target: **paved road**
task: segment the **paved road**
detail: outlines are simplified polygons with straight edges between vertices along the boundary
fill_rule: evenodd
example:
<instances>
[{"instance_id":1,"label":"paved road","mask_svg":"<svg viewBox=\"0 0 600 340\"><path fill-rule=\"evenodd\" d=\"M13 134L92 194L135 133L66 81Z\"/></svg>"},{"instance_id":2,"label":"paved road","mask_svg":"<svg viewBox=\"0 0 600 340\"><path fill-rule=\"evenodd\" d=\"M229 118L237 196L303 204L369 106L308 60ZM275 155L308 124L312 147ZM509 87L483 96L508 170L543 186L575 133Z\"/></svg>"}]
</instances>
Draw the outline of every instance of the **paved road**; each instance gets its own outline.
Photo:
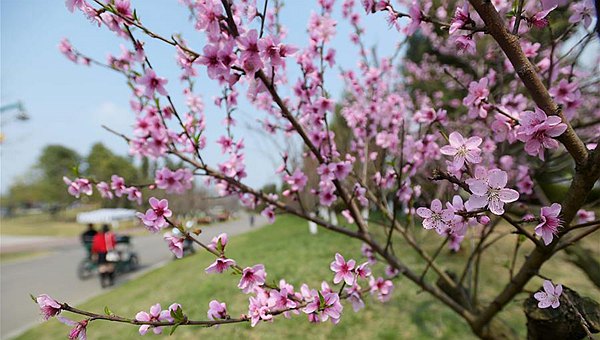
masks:
<instances>
[{"instance_id":1,"label":"paved road","mask_svg":"<svg viewBox=\"0 0 600 340\"><path fill-rule=\"evenodd\" d=\"M15 336L41 321L37 306L31 301L29 294L37 295L41 293L46 293L58 300L76 304L81 303L103 291L96 277L82 282L76 277L76 266L84 256L84 250L79 246L67 245L46 256L4 264L0 265L0 339L7 339ZM133 244L140 257L143 270L153 268L169 262L173 258L161 235L151 235L147 236L137 236L132 239ZM199 238L206 243L215 236L222 232L232 235L243 233L251 230L248 224L248 217L243 215L240 219L204 228ZM139 275L140 270L133 274L117 277L116 286L134 276ZM258 215L254 228L265 225L266 220Z\"/></svg>"}]
</instances>

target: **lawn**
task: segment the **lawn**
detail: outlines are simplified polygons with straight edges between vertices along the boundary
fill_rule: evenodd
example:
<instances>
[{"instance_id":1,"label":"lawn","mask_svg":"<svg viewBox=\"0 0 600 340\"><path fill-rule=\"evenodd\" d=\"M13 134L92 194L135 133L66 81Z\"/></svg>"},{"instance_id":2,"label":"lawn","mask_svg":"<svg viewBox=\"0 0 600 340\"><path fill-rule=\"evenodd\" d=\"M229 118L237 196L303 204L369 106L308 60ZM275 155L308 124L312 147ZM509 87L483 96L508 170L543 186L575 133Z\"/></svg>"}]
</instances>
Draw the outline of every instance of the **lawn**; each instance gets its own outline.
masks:
<instances>
[{"instance_id":1,"label":"lawn","mask_svg":"<svg viewBox=\"0 0 600 340\"><path fill-rule=\"evenodd\" d=\"M366 297L367 308L355 314L348 303L344 303L344 314L337 327L329 323L315 325L308 323L305 315L294 316L289 320L279 317L271 324L261 323L253 329L248 325L224 325L218 328L179 327L171 339L209 338L230 339L236 338L257 339L307 338L314 339L346 338L363 339L371 338L384 339L473 339L468 326L449 309L440 304L405 279L395 280L396 286L392 300L383 304L370 297ZM212 254L200 253L148 273L109 292L88 301L79 307L101 313L106 305L116 314L133 317L139 310L148 310L151 304L159 302L164 308L173 302L181 303L185 312L191 319L205 319L209 301L215 299L225 302L232 317L247 312L248 298L236 288L239 277L226 274L218 275L205 275L203 269L213 261ZM315 288L323 277L331 281L332 275L329 266L335 252L339 251L347 258L353 257L360 260L360 243L330 232L320 231L317 236L309 235L306 223L288 216L278 218L276 223L259 230L232 238L228 247L228 254L243 266L264 262L268 273L268 281L273 282L283 277L298 288L303 281ZM487 256L482 261L482 268L494 266L497 270L481 280L483 293L497 292L500 275L505 276L507 271L503 266L510 253L512 242L499 242L494 256ZM575 268L558 258L543 273L576 289L584 295L592 295L593 287ZM96 321L88 329L89 339L138 339L136 326ZM18 339L58 339L66 335L70 329L54 319L26 332ZM519 307L522 301L523 295L500 315L524 337L525 320ZM420 263L415 255L398 244L397 252L411 267ZM452 267L464 260L468 253L464 252L448 259L445 263ZM432 234L418 231L418 237L428 241ZM373 274L382 275L383 267L375 266ZM539 280L528 287L534 291L541 284ZM440 239L430 238L436 242Z\"/></svg>"},{"instance_id":2,"label":"lawn","mask_svg":"<svg viewBox=\"0 0 600 340\"><path fill-rule=\"evenodd\" d=\"M88 207L87 209L81 210L72 210L64 211L54 216L44 212L23 215L7 218L2 218L0 224L0 234L5 235L32 236L59 236L63 237L78 236L85 230L85 226L75 222L77 213L96 209L98 207ZM123 221L118 229L127 229L137 225L132 221Z\"/></svg>"}]
</instances>

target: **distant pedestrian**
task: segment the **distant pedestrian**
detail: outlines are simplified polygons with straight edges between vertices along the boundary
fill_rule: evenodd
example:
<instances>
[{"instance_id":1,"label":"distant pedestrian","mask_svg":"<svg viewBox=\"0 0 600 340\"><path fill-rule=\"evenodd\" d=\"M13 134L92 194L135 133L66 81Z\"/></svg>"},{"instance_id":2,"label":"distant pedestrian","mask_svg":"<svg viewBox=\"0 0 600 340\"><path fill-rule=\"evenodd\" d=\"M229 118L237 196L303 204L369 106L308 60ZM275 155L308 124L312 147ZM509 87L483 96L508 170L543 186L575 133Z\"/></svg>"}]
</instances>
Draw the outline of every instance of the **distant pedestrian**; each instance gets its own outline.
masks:
<instances>
[{"instance_id":1,"label":"distant pedestrian","mask_svg":"<svg viewBox=\"0 0 600 340\"><path fill-rule=\"evenodd\" d=\"M114 251L116 244L116 237L110 230L109 226L104 224L101 231L94 236L92 244L92 252L97 260L100 277L101 286L104 287L114 285L114 270L115 272L114 262L111 262L112 259L107 259L107 253Z\"/></svg>"},{"instance_id":2,"label":"distant pedestrian","mask_svg":"<svg viewBox=\"0 0 600 340\"><path fill-rule=\"evenodd\" d=\"M255 222L255 218L253 214L251 214L250 217L250 227L253 227Z\"/></svg>"},{"instance_id":3,"label":"distant pedestrian","mask_svg":"<svg viewBox=\"0 0 600 340\"><path fill-rule=\"evenodd\" d=\"M88 258L91 258L92 253L91 251L93 239L97 232L94 227L94 225L90 223L90 224L86 225L88 226L87 230L82 233L80 237L81 237L81 241L85 249L86 249Z\"/></svg>"}]
</instances>

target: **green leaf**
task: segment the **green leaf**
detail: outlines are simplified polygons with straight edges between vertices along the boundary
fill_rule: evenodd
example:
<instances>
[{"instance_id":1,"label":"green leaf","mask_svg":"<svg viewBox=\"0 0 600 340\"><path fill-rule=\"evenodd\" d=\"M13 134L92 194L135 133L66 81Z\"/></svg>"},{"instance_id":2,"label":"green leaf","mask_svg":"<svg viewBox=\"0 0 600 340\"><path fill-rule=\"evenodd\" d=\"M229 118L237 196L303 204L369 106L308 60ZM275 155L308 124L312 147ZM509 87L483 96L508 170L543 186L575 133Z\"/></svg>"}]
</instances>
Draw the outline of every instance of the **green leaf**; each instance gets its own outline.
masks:
<instances>
[{"instance_id":1,"label":"green leaf","mask_svg":"<svg viewBox=\"0 0 600 340\"><path fill-rule=\"evenodd\" d=\"M173 334L180 324L178 323L171 327L171 329L169 333L169 337L170 336Z\"/></svg>"},{"instance_id":2,"label":"green leaf","mask_svg":"<svg viewBox=\"0 0 600 340\"><path fill-rule=\"evenodd\" d=\"M36 303L37 303L37 299L34 295L30 293L29 295L32 300Z\"/></svg>"},{"instance_id":3,"label":"green leaf","mask_svg":"<svg viewBox=\"0 0 600 340\"><path fill-rule=\"evenodd\" d=\"M185 317L181 308L178 308L174 310L169 311L171 316L178 324L184 321L185 321Z\"/></svg>"},{"instance_id":4,"label":"green leaf","mask_svg":"<svg viewBox=\"0 0 600 340\"><path fill-rule=\"evenodd\" d=\"M109 316L113 314L111 310L110 310L108 306L105 306L104 309L104 313Z\"/></svg>"},{"instance_id":5,"label":"green leaf","mask_svg":"<svg viewBox=\"0 0 600 340\"><path fill-rule=\"evenodd\" d=\"M324 308L325 306L325 300L323 296L319 290L318 293L320 304L320 308Z\"/></svg>"}]
</instances>

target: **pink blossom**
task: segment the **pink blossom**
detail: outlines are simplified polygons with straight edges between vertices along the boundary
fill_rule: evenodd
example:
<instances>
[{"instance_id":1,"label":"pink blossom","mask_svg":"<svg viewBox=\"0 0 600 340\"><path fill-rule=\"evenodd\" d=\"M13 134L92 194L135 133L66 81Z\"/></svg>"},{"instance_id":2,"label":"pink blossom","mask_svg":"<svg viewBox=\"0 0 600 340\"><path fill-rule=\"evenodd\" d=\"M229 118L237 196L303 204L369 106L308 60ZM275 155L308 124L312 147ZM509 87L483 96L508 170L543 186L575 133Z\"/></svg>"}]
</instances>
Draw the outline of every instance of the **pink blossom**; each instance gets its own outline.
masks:
<instances>
[{"instance_id":1,"label":"pink blossom","mask_svg":"<svg viewBox=\"0 0 600 340\"><path fill-rule=\"evenodd\" d=\"M77 63L78 59L77 55L76 55L70 42L67 38L63 38L60 42L58 46L60 52L70 60L75 63Z\"/></svg>"},{"instance_id":2,"label":"pink blossom","mask_svg":"<svg viewBox=\"0 0 600 340\"><path fill-rule=\"evenodd\" d=\"M268 305L271 310L279 310L279 311L297 307L297 303L293 301L290 297L291 292L289 292L287 288L282 288L279 290L274 289L270 291L270 295L268 299ZM289 317L289 311L284 312L284 316Z\"/></svg>"},{"instance_id":3,"label":"pink blossom","mask_svg":"<svg viewBox=\"0 0 600 340\"><path fill-rule=\"evenodd\" d=\"M193 180L193 174L191 170L187 168L181 168L174 171L171 170L166 167L162 169L156 171L155 180L156 185L160 189L164 189L168 193L174 193L181 194L190 189L191 189Z\"/></svg>"},{"instance_id":4,"label":"pink blossom","mask_svg":"<svg viewBox=\"0 0 600 340\"><path fill-rule=\"evenodd\" d=\"M127 199L130 201L136 202L138 205L142 204L142 195L141 191L137 188L132 186L133 187L128 187L125 192L127 193Z\"/></svg>"},{"instance_id":5,"label":"pink blossom","mask_svg":"<svg viewBox=\"0 0 600 340\"><path fill-rule=\"evenodd\" d=\"M214 251L219 251L217 252L223 253L228 242L228 237L226 233L222 233L212 239L210 243L210 244L207 245L208 248Z\"/></svg>"},{"instance_id":6,"label":"pink blossom","mask_svg":"<svg viewBox=\"0 0 600 340\"><path fill-rule=\"evenodd\" d=\"M561 222L559 216L561 209L561 205L557 203L553 203L550 207L542 207L541 209L540 218L541 222L535 227L535 231L536 235L541 236L543 240L545 245L549 245L552 241L555 234L556 234Z\"/></svg>"},{"instance_id":7,"label":"pink blossom","mask_svg":"<svg viewBox=\"0 0 600 340\"><path fill-rule=\"evenodd\" d=\"M452 34L463 27L464 27L466 23L470 21L470 15L468 9L468 2L466 1L465 0L462 7L457 7L455 11L454 17L452 18L451 23L449 30L449 34Z\"/></svg>"},{"instance_id":8,"label":"pink blossom","mask_svg":"<svg viewBox=\"0 0 600 340\"><path fill-rule=\"evenodd\" d=\"M413 1L409 9L409 15L411 19L411 23L407 26L405 30L405 34L409 36L415 33L416 31L419 27L421 23L422 17L423 16L421 10L417 1Z\"/></svg>"},{"instance_id":9,"label":"pink blossom","mask_svg":"<svg viewBox=\"0 0 600 340\"><path fill-rule=\"evenodd\" d=\"M212 300L209 304L209 309L207 313L207 316L209 320L214 320L227 319L228 315L227 312L227 308L225 303L222 303L216 300Z\"/></svg>"},{"instance_id":10,"label":"pink blossom","mask_svg":"<svg viewBox=\"0 0 600 340\"><path fill-rule=\"evenodd\" d=\"M463 167L465 160L470 163L475 164L482 162L480 156L481 150L478 146L482 143L482 139L476 136L465 139L463 137L459 132L452 132L449 136L449 144L440 148L440 152L445 155L454 156L454 166L459 169Z\"/></svg>"},{"instance_id":11,"label":"pink blossom","mask_svg":"<svg viewBox=\"0 0 600 340\"><path fill-rule=\"evenodd\" d=\"M235 266L236 262L234 260L222 257L219 257L208 267L204 271L209 274L214 273L222 273L229 268Z\"/></svg>"},{"instance_id":12,"label":"pink blossom","mask_svg":"<svg viewBox=\"0 0 600 340\"><path fill-rule=\"evenodd\" d=\"M363 300L360 286L356 285L353 286L348 288L347 287L345 291L347 295L347 299L352 305L354 312L358 312L361 309L365 307L364 301Z\"/></svg>"},{"instance_id":13,"label":"pink blossom","mask_svg":"<svg viewBox=\"0 0 600 340\"><path fill-rule=\"evenodd\" d=\"M171 233L167 233L164 235L164 239L168 244L168 246L172 253L178 258L182 258L183 256L183 246L184 238L178 236Z\"/></svg>"},{"instance_id":14,"label":"pink blossom","mask_svg":"<svg viewBox=\"0 0 600 340\"><path fill-rule=\"evenodd\" d=\"M75 8L82 9L85 4L85 0L65 0L65 4L67 8L70 12L74 12L74 10Z\"/></svg>"},{"instance_id":15,"label":"pink blossom","mask_svg":"<svg viewBox=\"0 0 600 340\"><path fill-rule=\"evenodd\" d=\"M549 21L546 17L548 16L550 12L554 10L558 6L554 6L536 13L528 19L529 23L539 29L546 27L549 23Z\"/></svg>"},{"instance_id":16,"label":"pink blossom","mask_svg":"<svg viewBox=\"0 0 600 340\"><path fill-rule=\"evenodd\" d=\"M272 224L275 220L275 213L274 211L275 207L271 205L268 205L261 213L261 215L267 218L268 222Z\"/></svg>"},{"instance_id":17,"label":"pink blossom","mask_svg":"<svg viewBox=\"0 0 600 340\"><path fill-rule=\"evenodd\" d=\"M42 315L45 320L46 320L57 315L61 312L62 306L59 302L55 300L46 294L40 294L36 299Z\"/></svg>"},{"instance_id":18,"label":"pink blossom","mask_svg":"<svg viewBox=\"0 0 600 340\"><path fill-rule=\"evenodd\" d=\"M303 312L310 315L314 314L318 322L325 322L331 318L332 323L337 324L340 320L343 307L340 303L338 293L328 292L319 293L315 291L312 291L312 296L313 300L305 306Z\"/></svg>"},{"instance_id":19,"label":"pink blossom","mask_svg":"<svg viewBox=\"0 0 600 340\"><path fill-rule=\"evenodd\" d=\"M284 180L290 185L290 189L292 192L296 192L301 191L303 190L307 182L308 178L300 169L296 169L292 175L287 175L287 173L284 177Z\"/></svg>"},{"instance_id":20,"label":"pink blossom","mask_svg":"<svg viewBox=\"0 0 600 340\"><path fill-rule=\"evenodd\" d=\"M459 53L474 54L476 53L476 43L472 36L470 35L457 35L454 41Z\"/></svg>"},{"instance_id":21,"label":"pink blossom","mask_svg":"<svg viewBox=\"0 0 600 340\"><path fill-rule=\"evenodd\" d=\"M111 199L113 198L113 194L111 190L110 189L110 185L105 182L99 182L96 186L102 198L107 199Z\"/></svg>"},{"instance_id":22,"label":"pink blossom","mask_svg":"<svg viewBox=\"0 0 600 340\"><path fill-rule=\"evenodd\" d=\"M380 302L387 302L391 298L391 294L393 290L394 286L392 282L381 277L377 278L371 277L369 281L370 289L371 294L375 294Z\"/></svg>"},{"instance_id":23,"label":"pink blossom","mask_svg":"<svg viewBox=\"0 0 600 340\"><path fill-rule=\"evenodd\" d=\"M337 284L343 281L349 286L353 285L355 279L353 271L356 265L356 261L352 259L346 262L344 258L341 254L337 253L335 255L335 260L330 264L330 268L335 274L333 281L334 284Z\"/></svg>"},{"instance_id":24,"label":"pink blossom","mask_svg":"<svg viewBox=\"0 0 600 340\"><path fill-rule=\"evenodd\" d=\"M487 117L487 112L488 108L487 101L489 93L488 84L488 78L484 77L477 82L474 81L469 84L468 94L463 100L463 105L469 108L469 117L474 118L478 116L482 118Z\"/></svg>"},{"instance_id":25,"label":"pink blossom","mask_svg":"<svg viewBox=\"0 0 600 340\"><path fill-rule=\"evenodd\" d=\"M491 212L497 215L502 215L504 212L504 204L516 201L519 197L519 193L512 189L505 188L508 178L506 172L498 169L493 169L488 172L486 178L472 180L468 182L469 188L471 190L472 194L469 199L465 204L468 211L472 211L487 206Z\"/></svg>"},{"instance_id":26,"label":"pink blossom","mask_svg":"<svg viewBox=\"0 0 600 340\"><path fill-rule=\"evenodd\" d=\"M534 294L534 298L539 301L538 304L538 308L547 308L551 306L554 310L560 306L560 297L564 288L559 284L555 286L548 280L544 280L543 287L544 291L539 291Z\"/></svg>"},{"instance_id":27,"label":"pink blossom","mask_svg":"<svg viewBox=\"0 0 600 340\"><path fill-rule=\"evenodd\" d=\"M423 207L418 208L416 212L419 216L423 218L423 227L426 229L431 229L435 228L437 232L441 234L445 230L449 228L449 224L454 216L454 214L451 210L447 209L442 209L443 207L441 201L438 199L434 199L431 203L430 209Z\"/></svg>"},{"instance_id":28,"label":"pink blossom","mask_svg":"<svg viewBox=\"0 0 600 340\"><path fill-rule=\"evenodd\" d=\"M591 25L594 12L594 5L592 0L582 0L584 1L573 2L571 9L572 13L568 20L570 24L571 23L575 24L579 23L583 21L585 29Z\"/></svg>"},{"instance_id":29,"label":"pink blossom","mask_svg":"<svg viewBox=\"0 0 600 340\"><path fill-rule=\"evenodd\" d=\"M170 310L162 310L161 305L157 303L150 308L150 313L143 311L138 312L135 317L135 320L143 322L155 322L172 321L172 317L170 315ZM139 331L140 335L145 335L150 328L153 327L153 332L156 334L162 334L162 326L156 326L156 327L146 324L140 326Z\"/></svg>"},{"instance_id":30,"label":"pink blossom","mask_svg":"<svg viewBox=\"0 0 600 340\"><path fill-rule=\"evenodd\" d=\"M545 113L540 109L536 107L535 111L525 111L520 121L520 127L518 131L517 138L521 141L525 142L525 151L530 155L537 155L542 160L544 160L544 149L554 149L558 148L559 144L554 138L563 134L567 130L567 125L562 122L560 117L556 116L547 117Z\"/></svg>"},{"instance_id":31,"label":"pink blossom","mask_svg":"<svg viewBox=\"0 0 600 340\"><path fill-rule=\"evenodd\" d=\"M596 217L594 211L588 211L583 209L579 209L576 214L577 222L578 223L585 223L589 222L594 221Z\"/></svg>"},{"instance_id":32,"label":"pink blossom","mask_svg":"<svg viewBox=\"0 0 600 340\"><path fill-rule=\"evenodd\" d=\"M162 95L166 96L167 92L163 86L169 81L167 79L157 76L153 69L147 69L143 77L137 79L137 84L144 86L144 95L149 98L153 98L155 91Z\"/></svg>"},{"instance_id":33,"label":"pink blossom","mask_svg":"<svg viewBox=\"0 0 600 340\"><path fill-rule=\"evenodd\" d=\"M334 184L330 181L321 181L319 184L320 189L319 190L319 197L321 205L329 207L330 206L336 201L337 197L335 194L335 189L336 191Z\"/></svg>"},{"instance_id":34,"label":"pink blossom","mask_svg":"<svg viewBox=\"0 0 600 340\"><path fill-rule=\"evenodd\" d=\"M254 327L260 321L271 321L273 317L268 306L268 297L257 293L257 297L249 297L249 315L251 319L251 327Z\"/></svg>"},{"instance_id":35,"label":"pink blossom","mask_svg":"<svg viewBox=\"0 0 600 340\"><path fill-rule=\"evenodd\" d=\"M249 74L253 74L264 66L263 62L261 58L261 51L259 47L259 43L258 32L254 29L249 31L244 35L238 36L238 44L240 48L241 52L240 60L242 64L242 68Z\"/></svg>"},{"instance_id":36,"label":"pink blossom","mask_svg":"<svg viewBox=\"0 0 600 340\"><path fill-rule=\"evenodd\" d=\"M60 316L56 318L60 321L60 322L69 326L73 327L69 333L68 338L71 340L79 339L80 340L86 340L87 338L86 329L87 331L88 319L81 320L83 321L77 322Z\"/></svg>"},{"instance_id":37,"label":"pink blossom","mask_svg":"<svg viewBox=\"0 0 600 340\"><path fill-rule=\"evenodd\" d=\"M111 189L113 190L116 197L121 197L126 191L127 187L125 185L124 179L121 177L116 175L112 175L111 178Z\"/></svg>"},{"instance_id":38,"label":"pink blossom","mask_svg":"<svg viewBox=\"0 0 600 340\"><path fill-rule=\"evenodd\" d=\"M249 293L256 288L260 287L265 283L266 277L266 273L263 264L258 264L252 267L247 267L243 270L241 279L238 286L245 294Z\"/></svg>"},{"instance_id":39,"label":"pink blossom","mask_svg":"<svg viewBox=\"0 0 600 340\"><path fill-rule=\"evenodd\" d=\"M327 43L335 34L336 32L335 28L337 24L335 20L328 15L318 15L313 12L309 19L308 32L311 39L315 44Z\"/></svg>"},{"instance_id":40,"label":"pink blossom","mask_svg":"<svg viewBox=\"0 0 600 340\"><path fill-rule=\"evenodd\" d=\"M168 201L165 199L159 200L154 197L150 197L149 201L151 208L147 210L145 214L138 212L137 211L136 216L142 220L147 229L154 233L158 232L161 229L168 225L166 218L171 217L172 213L168 206Z\"/></svg>"},{"instance_id":41,"label":"pink blossom","mask_svg":"<svg viewBox=\"0 0 600 340\"><path fill-rule=\"evenodd\" d=\"M86 196L91 196L93 192L93 187L89 180L84 178L77 178L72 181L68 177L63 177L63 181L68 185L68 192L74 197L79 198L81 194L88 195Z\"/></svg>"}]
</instances>

